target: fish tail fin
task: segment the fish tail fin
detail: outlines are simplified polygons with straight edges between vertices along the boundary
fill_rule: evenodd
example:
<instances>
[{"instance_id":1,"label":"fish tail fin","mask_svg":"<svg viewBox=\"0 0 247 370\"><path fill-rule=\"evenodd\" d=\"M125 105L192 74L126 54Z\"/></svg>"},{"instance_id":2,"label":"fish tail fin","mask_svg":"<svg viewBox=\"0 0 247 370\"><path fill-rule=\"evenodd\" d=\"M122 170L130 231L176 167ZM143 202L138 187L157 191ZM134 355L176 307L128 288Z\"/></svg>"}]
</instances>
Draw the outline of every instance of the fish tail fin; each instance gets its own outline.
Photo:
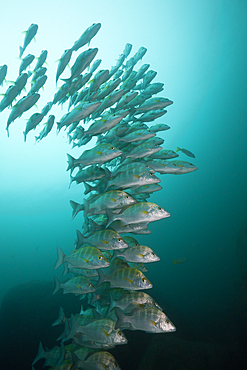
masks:
<instances>
[{"instance_id":1,"label":"fish tail fin","mask_svg":"<svg viewBox=\"0 0 247 370\"><path fill-rule=\"evenodd\" d=\"M114 301L112 296L111 293L109 294L110 302L107 313L108 316L109 314L115 306L115 301Z\"/></svg>"},{"instance_id":2,"label":"fish tail fin","mask_svg":"<svg viewBox=\"0 0 247 370\"><path fill-rule=\"evenodd\" d=\"M71 156L71 155L67 153L68 162L67 160L68 166L67 171L72 168L73 168L74 164L75 158Z\"/></svg>"},{"instance_id":3,"label":"fish tail fin","mask_svg":"<svg viewBox=\"0 0 247 370\"><path fill-rule=\"evenodd\" d=\"M59 281L55 276L54 279L54 285L55 283L54 289L52 293L53 296L60 288L61 283Z\"/></svg>"},{"instance_id":4,"label":"fish tail fin","mask_svg":"<svg viewBox=\"0 0 247 370\"><path fill-rule=\"evenodd\" d=\"M174 264L177 264L177 261L173 260Z\"/></svg>"},{"instance_id":5,"label":"fish tail fin","mask_svg":"<svg viewBox=\"0 0 247 370\"><path fill-rule=\"evenodd\" d=\"M72 313L70 320L70 329L67 334L65 338L63 339L66 341L74 337L74 336L78 331L78 329L80 326L76 319L74 315Z\"/></svg>"},{"instance_id":6,"label":"fish tail fin","mask_svg":"<svg viewBox=\"0 0 247 370\"><path fill-rule=\"evenodd\" d=\"M105 227L106 228L113 222L115 215L115 214L108 209L105 210L108 220L107 219L107 223Z\"/></svg>"},{"instance_id":7,"label":"fish tail fin","mask_svg":"<svg viewBox=\"0 0 247 370\"><path fill-rule=\"evenodd\" d=\"M73 210L72 211L72 221L78 213L85 208L83 204L80 204L74 201L70 200L70 204Z\"/></svg>"},{"instance_id":8,"label":"fish tail fin","mask_svg":"<svg viewBox=\"0 0 247 370\"><path fill-rule=\"evenodd\" d=\"M64 331L57 339L57 341L61 340L63 341L67 340L64 338L66 338L69 332L69 328L68 321L66 318L65 321Z\"/></svg>"},{"instance_id":9,"label":"fish tail fin","mask_svg":"<svg viewBox=\"0 0 247 370\"><path fill-rule=\"evenodd\" d=\"M111 260L111 261L119 256L119 251L118 250L114 250L113 253Z\"/></svg>"},{"instance_id":10,"label":"fish tail fin","mask_svg":"<svg viewBox=\"0 0 247 370\"><path fill-rule=\"evenodd\" d=\"M115 312L117 317L116 326L115 324L115 329L117 329L121 327L124 323L125 321L125 317L126 317L122 311L117 307L115 307Z\"/></svg>"},{"instance_id":11,"label":"fish tail fin","mask_svg":"<svg viewBox=\"0 0 247 370\"><path fill-rule=\"evenodd\" d=\"M100 300L100 296L94 292L92 293L91 294L91 298L90 303L92 306L94 302L95 303L99 298Z\"/></svg>"},{"instance_id":12,"label":"fish tail fin","mask_svg":"<svg viewBox=\"0 0 247 370\"><path fill-rule=\"evenodd\" d=\"M57 260L54 266L54 269L56 269L61 265L64 263L64 259L65 255L64 253L58 245L57 250Z\"/></svg>"},{"instance_id":13,"label":"fish tail fin","mask_svg":"<svg viewBox=\"0 0 247 370\"><path fill-rule=\"evenodd\" d=\"M22 55L24 50L23 49L20 45L19 48L19 57L20 59Z\"/></svg>"},{"instance_id":14,"label":"fish tail fin","mask_svg":"<svg viewBox=\"0 0 247 370\"><path fill-rule=\"evenodd\" d=\"M71 370L77 370L79 368L84 368L84 365L85 361L80 360L74 352L72 354L72 359L73 363L70 369Z\"/></svg>"},{"instance_id":15,"label":"fish tail fin","mask_svg":"<svg viewBox=\"0 0 247 370\"><path fill-rule=\"evenodd\" d=\"M75 249L78 249L83 245L84 241L84 237L80 231L78 230L76 230L77 236L77 240L75 242Z\"/></svg>"},{"instance_id":16,"label":"fish tail fin","mask_svg":"<svg viewBox=\"0 0 247 370\"><path fill-rule=\"evenodd\" d=\"M52 326L55 326L63 323L65 320L66 319L63 308L60 306L59 310L59 314L57 319L53 322Z\"/></svg>"},{"instance_id":17,"label":"fish tail fin","mask_svg":"<svg viewBox=\"0 0 247 370\"><path fill-rule=\"evenodd\" d=\"M33 365L41 359L44 358L45 352L45 351L41 342L39 343L38 352L35 358L32 363L32 365Z\"/></svg>"},{"instance_id":18,"label":"fish tail fin","mask_svg":"<svg viewBox=\"0 0 247 370\"><path fill-rule=\"evenodd\" d=\"M89 209L89 204L88 199L87 201L84 197L83 201L84 207L84 217L87 218L88 216L87 217Z\"/></svg>"},{"instance_id":19,"label":"fish tail fin","mask_svg":"<svg viewBox=\"0 0 247 370\"><path fill-rule=\"evenodd\" d=\"M64 343L62 342L61 341L60 348L60 355L56 363L56 367L60 365L65 359L66 353L67 353L65 349Z\"/></svg>"},{"instance_id":20,"label":"fish tail fin","mask_svg":"<svg viewBox=\"0 0 247 370\"><path fill-rule=\"evenodd\" d=\"M96 288L104 282L106 281L105 279L106 275L103 273L101 269L97 269L97 272L99 276L99 279L96 285Z\"/></svg>"},{"instance_id":21,"label":"fish tail fin","mask_svg":"<svg viewBox=\"0 0 247 370\"><path fill-rule=\"evenodd\" d=\"M91 186L85 182L84 181L85 192L84 190L84 195L85 195L92 191L93 187L92 189L92 186Z\"/></svg>"},{"instance_id":22,"label":"fish tail fin","mask_svg":"<svg viewBox=\"0 0 247 370\"><path fill-rule=\"evenodd\" d=\"M69 190L71 186L71 185L74 180L74 178L70 173L70 177Z\"/></svg>"},{"instance_id":23,"label":"fish tail fin","mask_svg":"<svg viewBox=\"0 0 247 370\"><path fill-rule=\"evenodd\" d=\"M105 173L105 178L109 180L110 179L112 175L110 170L109 169L105 167L104 169Z\"/></svg>"},{"instance_id":24,"label":"fish tail fin","mask_svg":"<svg viewBox=\"0 0 247 370\"><path fill-rule=\"evenodd\" d=\"M176 152L180 151L181 149L178 147L176 147Z\"/></svg>"},{"instance_id":25,"label":"fish tail fin","mask_svg":"<svg viewBox=\"0 0 247 370\"><path fill-rule=\"evenodd\" d=\"M69 273L68 265L66 264L64 264L64 271L62 275L63 276L64 276Z\"/></svg>"}]
</instances>

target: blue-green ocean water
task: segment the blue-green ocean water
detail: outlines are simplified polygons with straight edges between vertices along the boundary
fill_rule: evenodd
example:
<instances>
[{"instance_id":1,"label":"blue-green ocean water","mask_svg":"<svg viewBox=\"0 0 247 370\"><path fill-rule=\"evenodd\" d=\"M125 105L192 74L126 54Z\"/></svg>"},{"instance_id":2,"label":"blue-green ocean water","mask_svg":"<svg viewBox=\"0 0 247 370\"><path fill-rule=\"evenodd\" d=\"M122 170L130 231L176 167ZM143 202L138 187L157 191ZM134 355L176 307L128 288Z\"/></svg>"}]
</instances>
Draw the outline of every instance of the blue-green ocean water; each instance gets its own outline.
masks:
<instances>
[{"instance_id":1,"label":"blue-green ocean water","mask_svg":"<svg viewBox=\"0 0 247 370\"><path fill-rule=\"evenodd\" d=\"M99 1L92 3L75 1L27 2L25 9L17 0L1 4L1 12L4 16L0 25L0 66L5 63L9 66L7 79L16 79L19 63L18 58L18 47L24 42L21 33L32 23L39 24L37 42L29 45L28 52L38 55L43 48L48 50L49 78L38 107L42 108L55 92L55 62L92 22L101 22L102 28L92 42L92 47L99 47L99 57L103 58L102 68L108 68L113 65L127 42L132 43L135 52L141 45L147 47L148 51L142 62L150 63L152 69L158 72L155 82L165 82L165 90L160 95L175 101L164 118L159 118L156 122L168 124L172 129L158 135L165 139L164 148L175 150L177 146L188 148L197 156L192 162L200 168L193 173L179 176L160 174L162 190L152 195L151 200L172 213L170 218L158 221L150 225L151 234L136 237L140 243L150 246L161 258L160 262L149 265L147 276L154 286L152 295L164 308L171 320L176 317L177 332L186 337L222 343L238 343L246 325L246 313L242 302L235 288L234 281L241 279L235 245L240 227L246 223L246 208L247 202L246 179L247 157L246 153L247 133L246 105L247 97L246 50L247 22L247 4L245 0L173 1ZM78 157L82 149L71 149L66 136L62 131L57 137L54 129L42 142L34 145L34 132L28 133L27 142L23 142L23 132L29 113L10 125L10 138L6 134L5 127L9 112L0 113L0 205L1 218L0 227L0 301L9 289L20 283L38 280L52 280L55 274L53 270L57 244L68 254L73 247L76 229L81 228L82 214L71 221L70 199L82 202L83 188L74 184L68 189L70 175L66 171L66 152ZM173 260L186 256L190 260L185 264L174 265ZM54 107L54 114L61 118L61 110ZM0 93L4 93L7 87L0 87ZM182 153L179 159L188 160Z\"/></svg>"}]
</instances>

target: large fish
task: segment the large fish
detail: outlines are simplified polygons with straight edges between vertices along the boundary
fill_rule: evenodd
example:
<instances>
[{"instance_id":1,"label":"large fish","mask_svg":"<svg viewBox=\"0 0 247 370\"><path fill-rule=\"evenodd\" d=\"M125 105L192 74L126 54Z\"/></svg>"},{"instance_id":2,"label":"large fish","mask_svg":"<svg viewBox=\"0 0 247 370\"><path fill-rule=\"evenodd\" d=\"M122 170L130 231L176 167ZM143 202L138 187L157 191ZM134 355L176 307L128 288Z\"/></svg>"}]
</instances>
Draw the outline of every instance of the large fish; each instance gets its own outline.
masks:
<instances>
[{"instance_id":1,"label":"large fish","mask_svg":"<svg viewBox=\"0 0 247 370\"><path fill-rule=\"evenodd\" d=\"M171 215L161 207L154 203L148 202L140 202L130 206L119 214L114 214L109 210L105 210L108 217L108 221L106 227L108 227L112 222L116 220L120 220L126 224L131 224L143 222L147 222L147 223L165 218Z\"/></svg>"},{"instance_id":2,"label":"large fish","mask_svg":"<svg viewBox=\"0 0 247 370\"><path fill-rule=\"evenodd\" d=\"M166 315L165 313L154 307L145 307L141 308L136 308L132 311L130 315L126 315L118 308L114 308L119 321L116 322L116 328L126 327L130 330L142 330L148 333L155 333L172 332L176 331L176 328Z\"/></svg>"}]
</instances>

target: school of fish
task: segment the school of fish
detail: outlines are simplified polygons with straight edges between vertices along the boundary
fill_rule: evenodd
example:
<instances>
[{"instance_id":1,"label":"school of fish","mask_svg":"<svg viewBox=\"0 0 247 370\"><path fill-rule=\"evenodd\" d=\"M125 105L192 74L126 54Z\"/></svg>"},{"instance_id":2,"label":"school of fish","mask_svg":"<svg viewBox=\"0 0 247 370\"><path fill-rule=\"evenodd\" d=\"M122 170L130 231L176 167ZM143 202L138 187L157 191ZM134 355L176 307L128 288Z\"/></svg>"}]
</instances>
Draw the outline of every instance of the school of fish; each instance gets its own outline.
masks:
<instances>
[{"instance_id":1,"label":"school of fish","mask_svg":"<svg viewBox=\"0 0 247 370\"><path fill-rule=\"evenodd\" d=\"M55 277L53 295L61 289L65 293L77 294L84 303L80 313L66 317L62 308L53 324L64 326L59 337L60 344L48 350L40 342L37 355L31 366L41 359L45 359L45 365L53 369L120 369L118 362L108 350L118 345L128 343L124 330L140 330L150 333L162 333L173 332L177 329L158 304L146 291L153 286L146 276L147 269L146 264L161 260L151 247L139 244L134 235L151 233L149 223L169 217L169 212L149 200L152 193L162 189L157 174L184 174L194 171L198 168L190 162L176 159L178 150L190 157L196 157L187 149L177 147L176 152L162 147L164 140L157 136L158 132L170 129L169 125L153 122L167 113L166 108L174 102L156 95L164 90L164 83L153 82L157 74L148 64L138 65L148 50L142 46L129 58L133 46L127 43L114 66L109 69L99 70L101 59L94 59L100 50L86 46L101 28L101 23L94 23L83 32L70 48L66 49L59 60L54 85L61 84L51 101L46 104L41 111L30 116L23 131L26 142L28 133L38 127L54 106L67 104L67 112L56 122L58 134L61 130L66 131L72 147L82 147L96 137L97 142L91 149L83 150L79 158L67 153L70 183L83 184L85 198L78 201L71 200L72 219L83 210L82 229L75 232L77 236L74 248L68 256L57 246L57 258L54 269L64 266L64 275L71 274L62 283ZM37 103L40 97L39 90L47 81L45 62L48 55L48 50L42 50L34 68L25 73L35 59L34 55L28 54L22 58L17 79L9 86L0 102L0 112L11 107L6 126L8 137L11 124ZM23 45L18 56L22 57L38 30L38 24L31 24L25 34ZM50 114L34 141L39 142L49 134L54 126L55 116ZM60 78L73 54L83 47L71 68L71 77L64 79ZM8 68L6 64L0 66L0 86L6 79ZM30 86L25 96L19 97L27 88L28 82ZM186 262L181 259L173 263Z\"/></svg>"}]
</instances>

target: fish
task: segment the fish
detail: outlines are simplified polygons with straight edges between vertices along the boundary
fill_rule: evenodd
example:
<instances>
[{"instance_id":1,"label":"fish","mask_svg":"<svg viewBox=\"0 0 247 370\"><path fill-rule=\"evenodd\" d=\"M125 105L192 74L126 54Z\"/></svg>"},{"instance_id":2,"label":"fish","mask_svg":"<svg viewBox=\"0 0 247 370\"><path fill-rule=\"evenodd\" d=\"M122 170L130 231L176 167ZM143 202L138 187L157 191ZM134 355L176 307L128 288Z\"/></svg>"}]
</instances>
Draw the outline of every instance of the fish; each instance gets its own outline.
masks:
<instances>
[{"instance_id":1,"label":"fish","mask_svg":"<svg viewBox=\"0 0 247 370\"><path fill-rule=\"evenodd\" d=\"M123 269L118 269L110 275L108 276L105 274L100 269L97 271L99 275L99 279L96 286L97 287L106 281L110 282L111 286L114 287L118 287L126 289L135 290L149 289L153 288L151 282L147 279L143 273L135 268L121 268Z\"/></svg>"},{"instance_id":2,"label":"fish","mask_svg":"<svg viewBox=\"0 0 247 370\"><path fill-rule=\"evenodd\" d=\"M48 134L51 130L53 126L55 120L55 116L53 115L49 115L47 122L45 123L43 128L40 133L39 136L35 136L35 141L37 142L41 140L48 135ZM41 110L41 115L45 116L44 115L44 112L43 114Z\"/></svg>"},{"instance_id":3,"label":"fish","mask_svg":"<svg viewBox=\"0 0 247 370\"><path fill-rule=\"evenodd\" d=\"M185 263L189 261L189 259L185 257L182 257L176 260L173 260L174 264L178 264Z\"/></svg>"},{"instance_id":4,"label":"fish","mask_svg":"<svg viewBox=\"0 0 247 370\"><path fill-rule=\"evenodd\" d=\"M118 220L126 224L130 224L143 222L147 222L147 223L164 218L170 217L170 214L161 207L154 203L150 202L139 202L130 206L119 214L113 214L110 210L106 210L107 218L108 216L108 221L106 227L107 228L113 221Z\"/></svg>"},{"instance_id":5,"label":"fish","mask_svg":"<svg viewBox=\"0 0 247 370\"><path fill-rule=\"evenodd\" d=\"M36 24L31 24L28 29L29 30L25 31L25 36L24 40L23 47L19 46L19 57L21 58L26 48L35 36L38 30L38 25Z\"/></svg>"},{"instance_id":6,"label":"fish","mask_svg":"<svg viewBox=\"0 0 247 370\"><path fill-rule=\"evenodd\" d=\"M112 259L113 259L117 257L123 257L123 260L127 262L138 262L147 263L159 261L160 259L153 251L152 249L146 246L142 245L138 245L138 246L129 247L129 248L122 250L124 251L116 250L114 251Z\"/></svg>"},{"instance_id":7,"label":"fish","mask_svg":"<svg viewBox=\"0 0 247 370\"><path fill-rule=\"evenodd\" d=\"M65 294L69 293L78 294L82 294L94 292L96 290L94 286L88 278L84 276L77 276L68 280L64 283L61 283L55 276L54 280L55 284L52 294L53 296L59 289L63 289L63 293Z\"/></svg>"},{"instance_id":8,"label":"fish","mask_svg":"<svg viewBox=\"0 0 247 370\"><path fill-rule=\"evenodd\" d=\"M59 62L56 73L56 85L60 75L61 75L68 64L71 58L72 54L72 50L70 49L66 49L58 61L60 61Z\"/></svg>"},{"instance_id":9,"label":"fish","mask_svg":"<svg viewBox=\"0 0 247 370\"><path fill-rule=\"evenodd\" d=\"M79 359L75 353L76 352L72 353L73 365L70 370L75 370L80 368L85 369L92 369L98 370L96 369L113 370L121 370L120 366L119 365L113 355L106 351L100 351L90 356L84 361Z\"/></svg>"},{"instance_id":10,"label":"fish","mask_svg":"<svg viewBox=\"0 0 247 370\"><path fill-rule=\"evenodd\" d=\"M131 293L125 291L125 293L119 298L121 299L113 299L112 293L110 289L109 291L110 301L108 309L108 314L116 307L120 308L122 312L126 313L130 313L132 312L134 308L147 307L155 307L162 311L162 309L152 297L148 294L144 292L139 291L135 291Z\"/></svg>"},{"instance_id":11,"label":"fish","mask_svg":"<svg viewBox=\"0 0 247 370\"><path fill-rule=\"evenodd\" d=\"M72 338L76 335L80 334L80 342L85 342L90 340L104 344L122 344L127 342L126 338L123 333L119 330L115 330L115 321L105 318L92 320L88 323L84 325L80 325L76 320L74 315L71 315L70 330L65 339L66 340Z\"/></svg>"},{"instance_id":12,"label":"fish","mask_svg":"<svg viewBox=\"0 0 247 370\"><path fill-rule=\"evenodd\" d=\"M34 113L29 119L27 122L25 131L23 132L24 136L24 142L26 142L27 133L32 130L36 128L38 124L42 121L43 117L44 117L43 114L39 113Z\"/></svg>"},{"instance_id":13,"label":"fish","mask_svg":"<svg viewBox=\"0 0 247 370\"><path fill-rule=\"evenodd\" d=\"M62 79L62 80L71 84L72 80L80 75L89 65L96 55L98 51L98 48L91 48L81 53L77 58L75 62L71 68L71 74L70 78Z\"/></svg>"},{"instance_id":14,"label":"fish","mask_svg":"<svg viewBox=\"0 0 247 370\"><path fill-rule=\"evenodd\" d=\"M18 101L13 107L8 118L6 128L8 136L9 136L9 127L12 122L18 117L20 117L23 113L25 111L29 110L37 101L40 97L40 96L37 92L36 94L30 95L25 96Z\"/></svg>"},{"instance_id":15,"label":"fish","mask_svg":"<svg viewBox=\"0 0 247 370\"><path fill-rule=\"evenodd\" d=\"M58 245L57 250L57 260L53 268L56 269L61 265L66 262L68 263L68 267L71 268L92 269L96 269L106 267L108 267L110 264L98 248L88 245L86 245L74 251L67 257Z\"/></svg>"},{"instance_id":16,"label":"fish","mask_svg":"<svg viewBox=\"0 0 247 370\"><path fill-rule=\"evenodd\" d=\"M67 172L69 169L73 169L77 166L80 165L80 167L85 167L89 165L96 164L101 164L119 156L123 153L122 152L113 146L109 144L105 143L97 145L94 148L84 151L81 156L77 159L73 158L70 154L67 154L68 159L68 163Z\"/></svg>"},{"instance_id":17,"label":"fish","mask_svg":"<svg viewBox=\"0 0 247 370\"><path fill-rule=\"evenodd\" d=\"M46 60L48 53L48 51L46 50L42 50L39 57L37 58L37 62L34 68L34 71L36 71L40 68L42 67Z\"/></svg>"},{"instance_id":18,"label":"fish","mask_svg":"<svg viewBox=\"0 0 247 370\"><path fill-rule=\"evenodd\" d=\"M120 309L116 307L115 310L118 319L116 323L116 328L125 327L126 323L129 330L142 330L148 333L157 333L172 332L176 331L176 327L174 325L169 319L166 314L155 307L144 307L139 308L135 308L128 316L123 313Z\"/></svg>"},{"instance_id":19,"label":"fish","mask_svg":"<svg viewBox=\"0 0 247 370\"><path fill-rule=\"evenodd\" d=\"M190 151L188 149L182 148L177 147L176 150L176 152L180 151L184 153L186 155L190 157L196 158L195 157L195 155Z\"/></svg>"},{"instance_id":20,"label":"fish","mask_svg":"<svg viewBox=\"0 0 247 370\"><path fill-rule=\"evenodd\" d=\"M113 230L107 229L105 230L101 230L93 232L92 234L87 237L83 236L80 232L81 231L77 230L77 239L76 248L78 249L82 244L87 243L96 247L101 250L108 250L123 249L128 247L128 245L120 235L116 232Z\"/></svg>"},{"instance_id":21,"label":"fish","mask_svg":"<svg viewBox=\"0 0 247 370\"><path fill-rule=\"evenodd\" d=\"M17 96L19 92L18 86L16 85L11 85L6 91L4 95L4 96L0 102L0 112L1 112L10 105L11 105L13 101Z\"/></svg>"},{"instance_id":22,"label":"fish","mask_svg":"<svg viewBox=\"0 0 247 370\"><path fill-rule=\"evenodd\" d=\"M91 41L91 40L98 32L101 27L101 24L99 23L94 23L84 31L78 40L74 42L74 44L71 49L72 51L76 51L83 46Z\"/></svg>"},{"instance_id":23,"label":"fish","mask_svg":"<svg viewBox=\"0 0 247 370\"><path fill-rule=\"evenodd\" d=\"M33 54L29 54L24 58L23 58L19 68L19 75L32 63L35 57Z\"/></svg>"},{"instance_id":24,"label":"fish","mask_svg":"<svg viewBox=\"0 0 247 370\"><path fill-rule=\"evenodd\" d=\"M0 66L0 83L1 87L3 85L3 81L4 81L7 74L8 67L5 63L4 65Z\"/></svg>"}]
</instances>

